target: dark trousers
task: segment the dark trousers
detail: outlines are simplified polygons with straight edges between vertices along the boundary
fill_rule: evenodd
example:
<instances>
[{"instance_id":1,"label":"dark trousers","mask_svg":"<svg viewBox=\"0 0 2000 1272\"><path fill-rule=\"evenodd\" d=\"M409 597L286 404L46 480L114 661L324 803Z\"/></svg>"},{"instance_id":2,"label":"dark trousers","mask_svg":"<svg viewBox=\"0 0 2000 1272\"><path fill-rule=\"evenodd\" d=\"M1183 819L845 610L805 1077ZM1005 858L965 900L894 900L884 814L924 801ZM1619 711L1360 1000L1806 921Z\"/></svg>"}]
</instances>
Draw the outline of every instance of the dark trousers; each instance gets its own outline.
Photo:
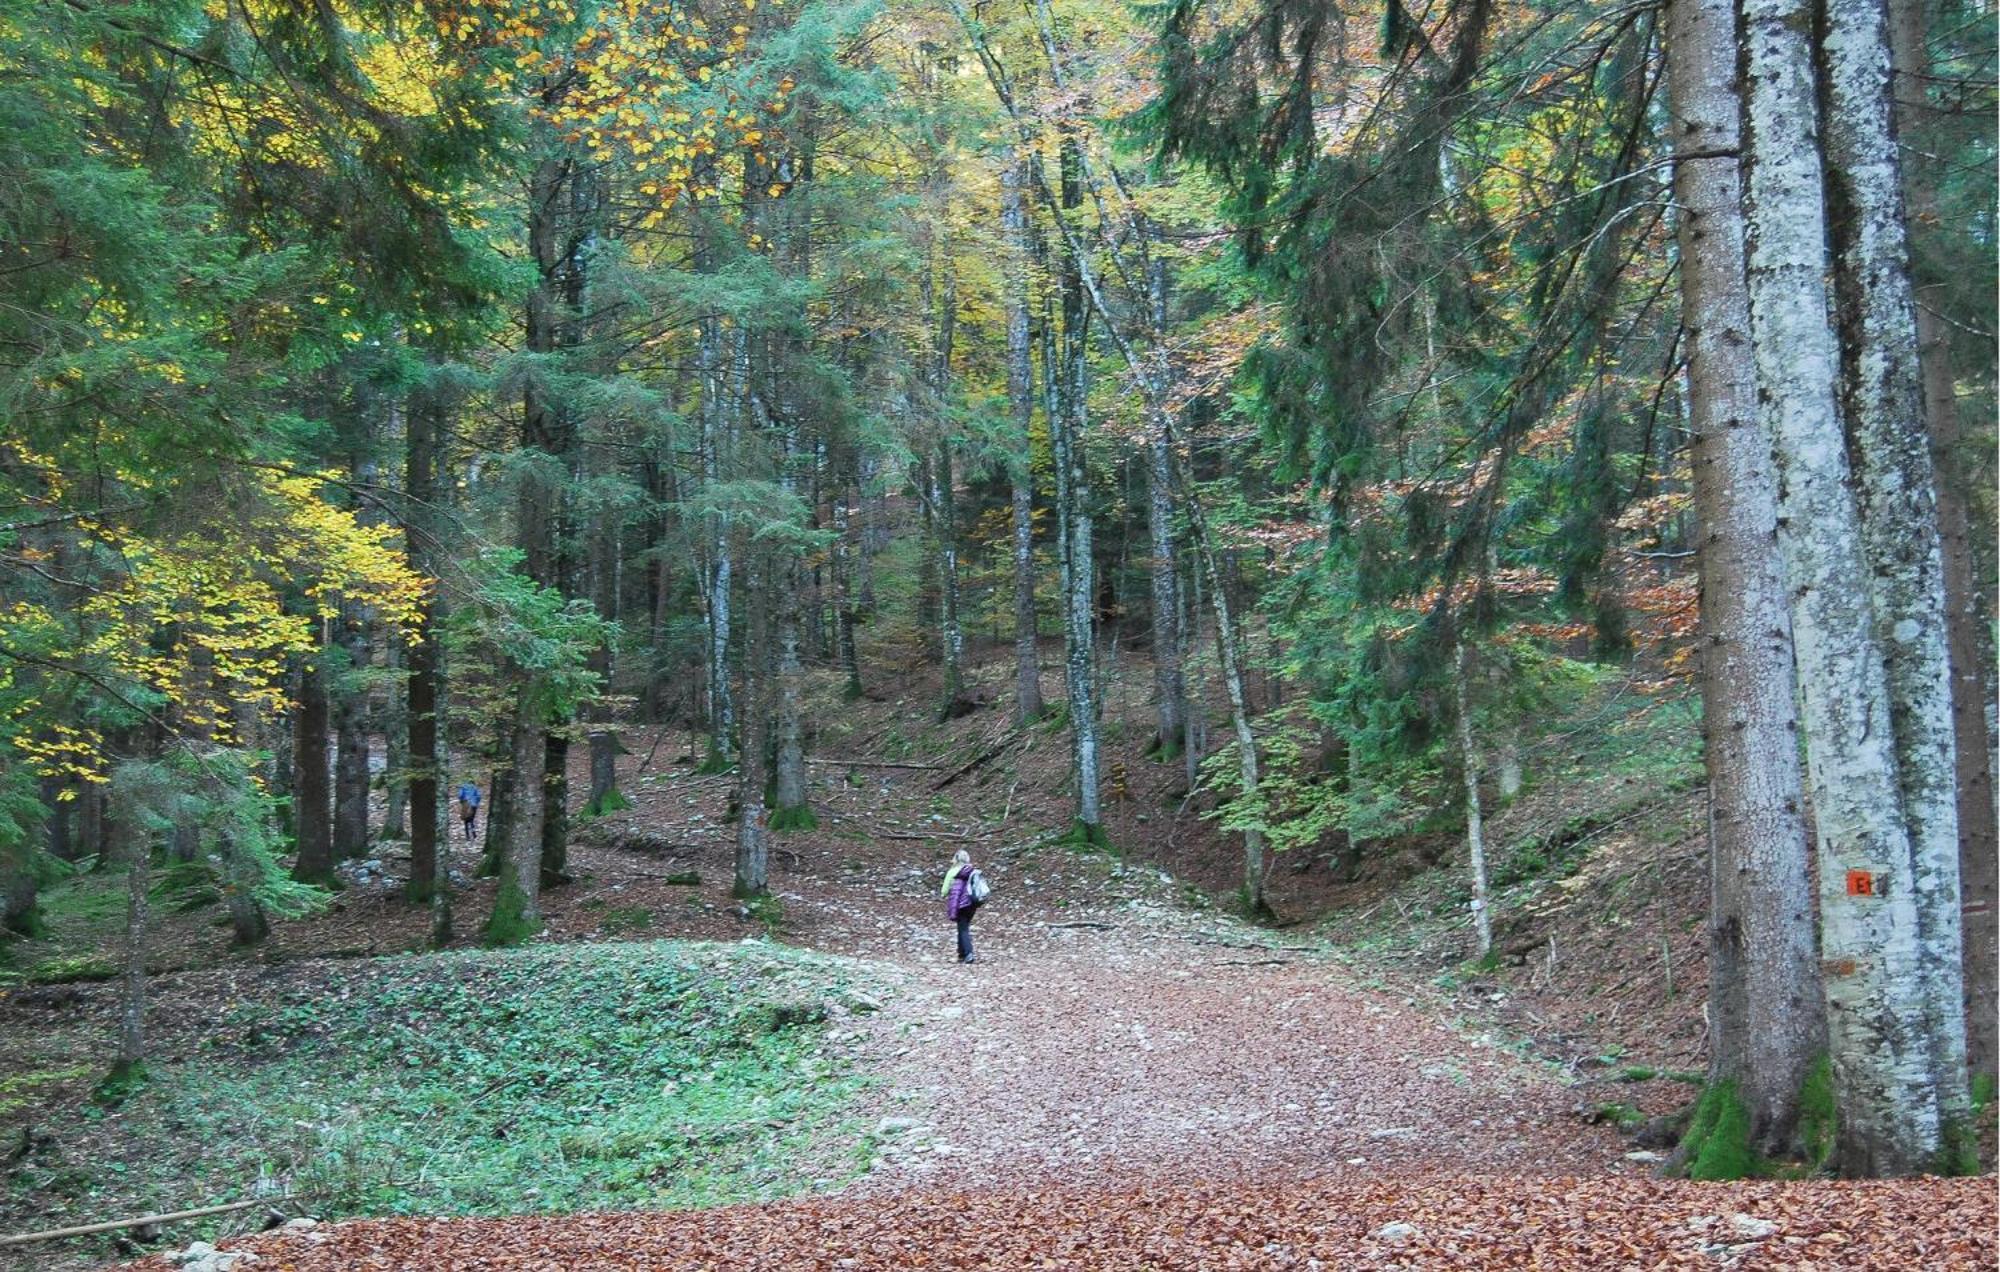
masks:
<instances>
[{"instance_id":1,"label":"dark trousers","mask_svg":"<svg viewBox=\"0 0 2000 1272\"><path fill-rule=\"evenodd\" d=\"M970 929L972 916L971 909L961 911L956 919L958 958L961 962L973 960L973 948Z\"/></svg>"}]
</instances>

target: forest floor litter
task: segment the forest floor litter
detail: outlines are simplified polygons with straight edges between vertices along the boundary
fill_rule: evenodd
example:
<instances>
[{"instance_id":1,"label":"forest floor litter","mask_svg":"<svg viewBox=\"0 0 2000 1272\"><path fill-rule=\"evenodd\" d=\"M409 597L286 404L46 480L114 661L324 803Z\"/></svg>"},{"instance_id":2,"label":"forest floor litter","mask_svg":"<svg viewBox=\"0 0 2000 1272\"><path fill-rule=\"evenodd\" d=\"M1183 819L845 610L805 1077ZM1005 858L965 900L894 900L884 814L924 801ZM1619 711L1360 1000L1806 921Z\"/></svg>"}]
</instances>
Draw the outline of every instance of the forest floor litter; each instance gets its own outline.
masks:
<instances>
[{"instance_id":1,"label":"forest floor litter","mask_svg":"<svg viewBox=\"0 0 2000 1272\"><path fill-rule=\"evenodd\" d=\"M1607 1069L1615 1055L1663 1066L1689 1056L1688 1002L1627 1021L1632 1050L1582 1036L1594 1018L1576 1004L1553 1046L1538 1046L1497 1003L1535 988L1533 959L1508 978L1431 977L1437 957L1380 917L1424 902L1392 880L1376 888L1370 927L1254 927L1223 915L1158 853L1172 809L1169 766L1146 766L1111 822L1131 856L1074 852L1044 835L1060 818L1061 740L1031 732L1006 757L940 792L938 777L989 744L977 715L921 740L933 769L815 765L820 830L779 840L771 905L752 915L729 901L727 786L676 762L676 738L649 772L628 758L625 785L636 807L584 829L571 852L578 883L548 893L546 941L580 959L595 942L704 941L833 955L847 988L813 1012L827 1071L859 1076L811 1136L744 1124L782 1149L739 1196L814 1195L705 1209L461 1218L357 1218L219 1239L223 1260L199 1250L188 1265L252 1269L935 1268L1984 1268L2000 1259L1993 1179L1702 1185L1655 1179L1661 1154L1634 1145L1602 1111L1613 1098L1662 1112L1694 1091L1654 1068ZM406 860L386 845L379 879L356 880L325 916L283 926L272 939L275 969L229 956L198 914L161 933L161 956L222 965L162 978L154 1009L166 1052L213 1029L210 1017L270 979L295 998L316 983L354 994L405 952L421 945L423 920L394 897ZM0 999L5 1029L36 1021L81 1040L113 1003L112 985L26 987ZM996 888L975 926L979 962L956 965L936 883L952 850L967 843ZM884 749L868 731L896 710L886 704L819 743L823 754L867 757ZM1615 941L1564 966L1601 978ZM460 896L463 928L474 926L490 882ZM1665 1019L1670 1050L1645 1051L1644 1031ZM520 1212L574 1209L523 1191ZM476 845L459 845L459 866L471 873ZM199 1233L177 1228L166 1239L183 1248ZM176 1267L161 1252L134 1267ZM1582 873L1585 893L1614 892Z\"/></svg>"}]
</instances>

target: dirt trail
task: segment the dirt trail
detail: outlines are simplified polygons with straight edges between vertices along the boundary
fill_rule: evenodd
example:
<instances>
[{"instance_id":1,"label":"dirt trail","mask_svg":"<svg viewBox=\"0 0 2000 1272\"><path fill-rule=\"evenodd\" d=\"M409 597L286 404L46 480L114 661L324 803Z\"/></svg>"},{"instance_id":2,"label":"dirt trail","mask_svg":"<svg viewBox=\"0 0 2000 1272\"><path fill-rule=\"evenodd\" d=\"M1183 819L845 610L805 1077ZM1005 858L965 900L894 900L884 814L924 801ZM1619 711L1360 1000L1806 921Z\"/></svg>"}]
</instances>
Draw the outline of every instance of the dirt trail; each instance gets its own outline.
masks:
<instances>
[{"instance_id":1,"label":"dirt trail","mask_svg":"<svg viewBox=\"0 0 2000 1272\"><path fill-rule=\"evenodd\" d=\"M964 967L936 958L906 965L910 984L869 1027L863 1060L885 1074L877 1187L895 1187L912 1175L984 1184L1016 1179L1100 1180L1105 1172L1198 1177L1286 1168L1371 1172L1414 1165L1475 1173L1595 1174L1634 1168L1616 1137L1582 1124L1570 1110L1574 1100L1552 1073L1437 1020L1402 996L1358 986L1350 969L1331 959L1297 951L1245 948L1248 931L1200 929L1168 910L1146 905L1105 920L1111 927L1056 928L984 914L980 963Z\"/></svg>"}]
</instances>

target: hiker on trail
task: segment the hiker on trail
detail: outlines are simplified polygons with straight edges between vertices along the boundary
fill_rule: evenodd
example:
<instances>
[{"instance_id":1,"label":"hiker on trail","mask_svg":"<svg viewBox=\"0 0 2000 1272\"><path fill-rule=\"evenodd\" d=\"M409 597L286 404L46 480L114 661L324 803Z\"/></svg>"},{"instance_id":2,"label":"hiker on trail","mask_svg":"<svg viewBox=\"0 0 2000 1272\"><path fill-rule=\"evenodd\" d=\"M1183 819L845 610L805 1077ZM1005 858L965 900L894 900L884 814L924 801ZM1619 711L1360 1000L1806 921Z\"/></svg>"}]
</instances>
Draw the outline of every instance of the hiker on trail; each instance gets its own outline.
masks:
<instances>
[{"instance_id":1,"label":"hiker on trail","mask_svg":"<svg viewBox=\"0 0 2000 1272\"><path fill-rule=\"evenodd\" d=\"M985 899L988 889L980 872L972 865L968 852L959 850L945 876L941 891L946 901L946 915L956 924L957 934L958 962L972 963L977 961L971 938L970 927L974 913Z\"/></svg>"},{"instance_id":2,"label":"hiker on trail","mask_svg":"<svg viewBox=\"0 0 2000 1272\"><path fill-rule=\"evenodd\" d=\"M461 782L456 794L458 809L464 828L465 840L470 841L475 837L475 825L479 809L481 796L478 787L470 782Z\"/></svg>"}]
</instances>

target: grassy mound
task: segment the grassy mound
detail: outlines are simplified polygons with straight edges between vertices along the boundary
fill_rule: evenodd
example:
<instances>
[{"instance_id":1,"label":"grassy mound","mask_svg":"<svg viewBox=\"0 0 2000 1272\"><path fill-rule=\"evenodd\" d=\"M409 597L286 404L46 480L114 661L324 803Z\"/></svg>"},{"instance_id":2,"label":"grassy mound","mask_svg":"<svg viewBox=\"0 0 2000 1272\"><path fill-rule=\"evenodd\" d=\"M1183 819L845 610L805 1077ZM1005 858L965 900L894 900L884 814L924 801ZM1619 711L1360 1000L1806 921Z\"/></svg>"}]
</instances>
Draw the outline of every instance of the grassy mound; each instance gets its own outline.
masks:
<instances>
[{"instance_id":1,"label":"grassy mound","mask_svg":"<svg viewBox=\"0 0 2000 1272\"><path fill-rule=\"evenodd\" d=\"M115 1143L117 1162L29 1161L17 1176L13 1199L52 1214L97 1216L287 1191L316 1193L315 1214L486 1214L693 1206L778 1197L832 1182L855 1166L840 1115L861 1081L823 1049L826 1004L844 999L852 972L843 962L775 947L656 942L456 953L312 967L316 979L226 1005L189 1058L155 1063L109 1125L93 1110L74 1111Z\"/></svg>"}]
</instances>

